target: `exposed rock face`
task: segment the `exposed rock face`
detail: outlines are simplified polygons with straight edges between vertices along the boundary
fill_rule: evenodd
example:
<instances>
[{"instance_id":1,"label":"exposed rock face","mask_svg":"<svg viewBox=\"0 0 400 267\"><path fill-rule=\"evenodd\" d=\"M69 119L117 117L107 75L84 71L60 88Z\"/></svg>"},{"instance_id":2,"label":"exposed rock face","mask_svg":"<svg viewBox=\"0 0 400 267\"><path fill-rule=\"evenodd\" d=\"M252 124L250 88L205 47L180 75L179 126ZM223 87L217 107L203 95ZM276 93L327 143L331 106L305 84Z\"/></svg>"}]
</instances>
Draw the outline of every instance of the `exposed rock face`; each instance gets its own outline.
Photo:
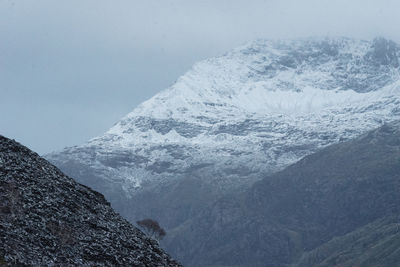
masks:
<instances>
[{"instance_id":1,"label":"exposed rock face","mask_svg":"<svg viewBox=\"0 0 400 267\"><path fill-rule=\"evenodd\" d=\"M290 264L304 266L396 266L400 261L400 227L400 122L385 125L354 140L330 146L301 160L295 164L258 182L246 193L219 200L188 222L178 231L171 233L170 245L171 253L179 255L187 266L286 266Z\"/></svg>"},{"instance_id":2,"label":"exposed rock face","mask_svg":"<svg viewBox=\"0 0 400 267\"><path fill-rule=\"evenodd\" d=\"M47 266L61 265L88 266L181 266L159 248L157 242L149 239L140 231L134 227L113 210L103 196L87 187L77 183L35 153L15 142L0 135L0 265L5 262L12 265Z\"/></svg>"}]
</instances>

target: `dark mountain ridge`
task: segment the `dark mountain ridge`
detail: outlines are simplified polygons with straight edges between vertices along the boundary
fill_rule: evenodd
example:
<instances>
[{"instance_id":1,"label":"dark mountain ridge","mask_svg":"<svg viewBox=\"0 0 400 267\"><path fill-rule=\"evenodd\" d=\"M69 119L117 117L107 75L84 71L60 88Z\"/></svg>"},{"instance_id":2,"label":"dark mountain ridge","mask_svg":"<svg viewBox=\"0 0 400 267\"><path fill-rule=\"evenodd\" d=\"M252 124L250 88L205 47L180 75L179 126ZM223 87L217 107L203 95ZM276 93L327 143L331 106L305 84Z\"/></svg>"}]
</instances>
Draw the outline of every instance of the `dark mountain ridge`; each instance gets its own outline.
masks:
<instances>
[{"instance_id":1,"label":"dark mountain ridge","mask_svg":"<svg viewBox=\"0 0 400 267\"><path fill-rule=\"evenodd\" d=\"M160 249L157 242L148 238L140 231L134 227L113 210L102 195L66 176L54 166L25 147L0 135L0 265L5 264L20 266L155 266L181 266Z\"/></svg>"},{"instance_id":2,"label":"dark mountain ridge","mask_svg":"<svg viewBox=\"0 0 400 267\"><path fill-rule=\"evenodd\" d=\"M317 266L325 262L325 266L333 266L352 262L356 265L358 259L366 266L392 266L390 262L400 262L400 251L389 244L400 244L399 226L400 220L400 121L391 124L387 124L354 140L330 146L301 160L282 171L264 178L244 194L222 199L211 206L176 231L168 246L169 251L179 257L189 266L284 266L288 265ZM347 257L339 257L341 252L347 253ZM382 244L379 250L372 245ZM391 238L391 243L386 243L385 238ZM359 241L364 238L364 243Z\"/></svg>"}]
</instances>

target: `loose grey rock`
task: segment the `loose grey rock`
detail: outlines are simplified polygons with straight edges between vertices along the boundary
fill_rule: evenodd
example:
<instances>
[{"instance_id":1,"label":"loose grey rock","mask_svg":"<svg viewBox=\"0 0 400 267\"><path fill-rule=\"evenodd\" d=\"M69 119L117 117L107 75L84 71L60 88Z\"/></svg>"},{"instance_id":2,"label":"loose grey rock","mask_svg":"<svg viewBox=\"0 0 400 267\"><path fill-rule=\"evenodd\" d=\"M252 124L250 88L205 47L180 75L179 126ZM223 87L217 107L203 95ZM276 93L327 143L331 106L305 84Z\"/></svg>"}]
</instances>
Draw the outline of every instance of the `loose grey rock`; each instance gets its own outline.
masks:
<instances>
[{"instance_id":1,"label":"loose grey rock","mask_svg":"<svg viewBox=\"0 0 400 267\"><path fill-rule=\"evenodd\" d=\"M115 212L102 195L64 175L61 171L41 157L27 148L0 135L0 265L4 264L22 266L181 266L161 249L156 241L150 239Z\"/></svg>"}]
</instances>

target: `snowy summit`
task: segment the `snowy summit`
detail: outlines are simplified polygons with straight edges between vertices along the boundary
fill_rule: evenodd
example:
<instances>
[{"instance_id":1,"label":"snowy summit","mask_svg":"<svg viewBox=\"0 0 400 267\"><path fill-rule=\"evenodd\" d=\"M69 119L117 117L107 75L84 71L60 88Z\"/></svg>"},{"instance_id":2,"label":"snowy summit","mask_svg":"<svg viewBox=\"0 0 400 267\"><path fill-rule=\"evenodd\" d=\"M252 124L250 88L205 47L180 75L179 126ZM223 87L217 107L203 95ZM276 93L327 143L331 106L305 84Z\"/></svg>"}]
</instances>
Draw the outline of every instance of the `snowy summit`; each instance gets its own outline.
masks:
<instances>
[{"instance_id":1,"label":"snowy summit","mask_svg":"<svg viewBox=\"0 0 400 267\"><path fill-rule=\"evenodd\" d=\"M82 180L89 180L87 172L77 171L82 166L98 179L121 185L126 196L134 195L143 188L151 188L177 181L189 175L199 175L204 183L223 191L249 185L256 180L260 172L267 173L278 170L327 145L352 138L366 131L400 118L400 71L399 67L400 45L382 38L367 41L344 38L311 38L279 41L258 40L235 49L221 56L202 61L196 64L173 85L140 105L117 123L104 135L94 138L82 146L67 148L60 152L48 155L49 159L74 177L85 176ZM79 167L72 164L79 161Z\"/></svg>"}]
</instances>

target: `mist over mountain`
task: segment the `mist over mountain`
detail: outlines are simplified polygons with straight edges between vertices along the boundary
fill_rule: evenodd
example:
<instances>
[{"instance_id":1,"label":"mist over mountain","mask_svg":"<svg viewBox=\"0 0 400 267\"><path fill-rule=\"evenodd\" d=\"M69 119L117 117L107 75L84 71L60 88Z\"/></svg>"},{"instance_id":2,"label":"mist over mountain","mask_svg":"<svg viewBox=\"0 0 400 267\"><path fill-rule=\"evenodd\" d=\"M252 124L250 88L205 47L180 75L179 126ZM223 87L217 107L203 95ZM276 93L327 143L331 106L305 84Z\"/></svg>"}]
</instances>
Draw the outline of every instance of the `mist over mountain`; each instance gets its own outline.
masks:
<instances>
[{"instance_id":1,"label":"mist over mountain","mask_svg":"<svg viewBox=\"0 0 400 267\"><path fill-rule=\"evenodd\" d=\"M184 244L192 244L204 225L198 225L193 235L180 235L198 214L221 198L244 193L251 189L254 183L276 172L329 145L349 140L386 123L400 119L400 71L399 67L400 45L382 38L366 41L348 38L311 38L278 41L258 40L237 48L219 57L208 59L196 64L174 84L140 105L117 123L103 135L92 139L82 146L71 147L44 156L50 161L76 180L103 193L117 211L132 222L146 217L154 218L176 235L167 235L166 242L176 255L192 265L206 257L217 263L219 258L203 251L194 257ZM295 258L290 242L279 249L269 241L278 254L253 255L255 262L269 255L272 263L285 258L289 262ZM214 249L208 252L225 255L216 244ZM309 241L307 249L313 248L321 243ZM269 223L265 233L275 233ZM343 235L357 226L337 232ZM323 242L327 241L332 236L323 235ZM213 220L212 213L203 218ZM242 228L237 234L242 235L246 228ZM195 245L203 246L205 242L201 241ZM281 236L280 227L276 234ZM277 237L278 246L281 239Z\"/></svg>"}]
</instances>

